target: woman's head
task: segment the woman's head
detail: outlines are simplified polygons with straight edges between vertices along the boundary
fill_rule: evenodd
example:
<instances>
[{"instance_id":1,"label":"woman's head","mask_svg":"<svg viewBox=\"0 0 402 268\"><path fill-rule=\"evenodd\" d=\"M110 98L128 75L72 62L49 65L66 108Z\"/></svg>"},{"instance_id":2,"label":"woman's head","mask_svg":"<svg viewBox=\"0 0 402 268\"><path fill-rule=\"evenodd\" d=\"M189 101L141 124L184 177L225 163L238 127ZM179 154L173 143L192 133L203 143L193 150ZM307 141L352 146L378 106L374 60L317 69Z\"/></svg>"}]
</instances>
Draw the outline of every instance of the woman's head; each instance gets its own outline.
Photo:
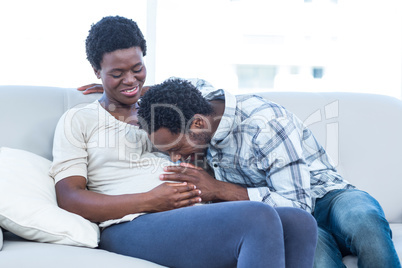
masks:
<instances>
[{"instance_id":1,"label":"woman's head","mask_svg":"<svg viewBox=\"0 0 402 268\"><path fill-rule=\"evenodd\" d=\"M86 47L87 57L91 64L98 79L102 80L104 93L100 101L103 106L111 112L119 113L115 110L115 107L123 107L124 111L130 110L138 100L141 95L142 90L146 77L146 70L143 57L146 53L146 43L143 35L135 22L130 19L118 16L104 18L92 26L86 41Z\"/></svg>"},{"instance_id":2,"label":"woman's head","mask_svg":"<svg viewBox=\"0 0 402 268\"><path fill-rule=\"evenodd\" d=\"M104 54L118 50L134 47L138 47L141 48L144 57L146 54L146 42L141 31L133 20L118 16L109 16L105 17L95 24L92 25L86 40L86 52L87 58L95 70L100 70Z\"/></svg>"}]
</instances>

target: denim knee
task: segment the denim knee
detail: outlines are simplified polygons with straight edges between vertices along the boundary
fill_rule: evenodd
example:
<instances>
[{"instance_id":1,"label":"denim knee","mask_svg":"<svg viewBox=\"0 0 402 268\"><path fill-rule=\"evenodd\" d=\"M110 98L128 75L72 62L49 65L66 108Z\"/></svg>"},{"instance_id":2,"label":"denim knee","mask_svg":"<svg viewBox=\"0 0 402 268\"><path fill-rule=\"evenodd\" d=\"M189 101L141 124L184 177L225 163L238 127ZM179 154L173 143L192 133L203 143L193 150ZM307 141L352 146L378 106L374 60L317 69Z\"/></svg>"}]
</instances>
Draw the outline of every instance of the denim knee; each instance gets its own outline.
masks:
<instances>
[{"instance_id":1,"label":"denim knee","mask_svg":"<svg viewBox=\"0 0 402 268\"><path fill-rule=\"evenodd\" d=\"M357 190L353 190L349 196L346 195L346 199L345 202L350 202L351 205L344 207L339 207L336 209L342 225L347 233L352 233L354 237L363 236L367 236L371 234L375 234L377 232L390 232L389 224L386 219L383 211L378 201L371 196L366 192Z\"/></svg>"}]
</instances>

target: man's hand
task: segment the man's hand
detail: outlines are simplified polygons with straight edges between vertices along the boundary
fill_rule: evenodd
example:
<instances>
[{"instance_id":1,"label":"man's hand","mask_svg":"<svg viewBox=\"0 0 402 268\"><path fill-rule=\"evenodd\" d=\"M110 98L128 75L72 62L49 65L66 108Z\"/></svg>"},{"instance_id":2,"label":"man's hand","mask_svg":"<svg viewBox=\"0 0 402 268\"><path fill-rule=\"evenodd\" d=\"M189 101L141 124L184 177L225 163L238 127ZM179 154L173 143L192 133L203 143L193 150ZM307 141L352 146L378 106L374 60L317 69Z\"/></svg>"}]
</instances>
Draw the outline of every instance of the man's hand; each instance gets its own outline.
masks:
<instances>
[{"instance_id":1,"label":"man's hand","mask_svg":"<svg viewBox=\"0 0 402 268\"><path fill-rule=\"evenodd\" d=\"M170 174L164 174L160 175L160 179L165 181L169 181L186 182L196 185L197 189L201 189L201 197L203 202L216 201L228 201L245 200L249 200L247 189L237 185L231 183L223 182L217 180L209 175L206 171L201 168L188 163L181 163L180 166L169 166L164 168L165 172L174 172Z\"/></svg>"}]
</instances>

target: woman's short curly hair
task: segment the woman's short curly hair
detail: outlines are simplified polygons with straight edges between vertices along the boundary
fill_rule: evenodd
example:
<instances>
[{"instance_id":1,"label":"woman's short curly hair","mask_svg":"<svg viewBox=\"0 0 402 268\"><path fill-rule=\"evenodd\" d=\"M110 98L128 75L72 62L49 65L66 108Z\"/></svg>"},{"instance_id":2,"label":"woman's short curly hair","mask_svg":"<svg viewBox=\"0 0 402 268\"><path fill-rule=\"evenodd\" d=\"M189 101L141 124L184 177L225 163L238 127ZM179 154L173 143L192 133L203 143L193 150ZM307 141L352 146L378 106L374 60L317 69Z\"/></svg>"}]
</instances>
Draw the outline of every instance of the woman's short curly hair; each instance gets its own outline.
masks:
<instances>
[{"instance_id":1,"label":"woman's short curly hair","mask_svg":"<svg viewBox=\"0 0 402 268\"><path fill-rule=\"evenodd\" d=\"M87 58L90 63L96 70L100 70L103 57L105 53L112 52L116 50L129 48L132 47L140 47L144 57L146 54L146 42L144 37L136 22L127 18L119 16L109 16L103 18L97 23L92 25L86 40L86 52Z\"/></svg>"},{"instance_id":2,"label":"woman's short curly hair","mask_svg":"<svg viewBox=\"0 0 402 268\"><path fill-rule=\"evenodd\" d=\"M213 110L211 104L204 98L199 90L192 84L189 81L177 78L170 78L162 83L151 87L141 99L140 106L138 113L139 123L142 128L150 134L163 127L167 128L174 134L183 133L187 133L190 125L195 114L209 115L213 114Z\"/></svg>"}]
</instances>

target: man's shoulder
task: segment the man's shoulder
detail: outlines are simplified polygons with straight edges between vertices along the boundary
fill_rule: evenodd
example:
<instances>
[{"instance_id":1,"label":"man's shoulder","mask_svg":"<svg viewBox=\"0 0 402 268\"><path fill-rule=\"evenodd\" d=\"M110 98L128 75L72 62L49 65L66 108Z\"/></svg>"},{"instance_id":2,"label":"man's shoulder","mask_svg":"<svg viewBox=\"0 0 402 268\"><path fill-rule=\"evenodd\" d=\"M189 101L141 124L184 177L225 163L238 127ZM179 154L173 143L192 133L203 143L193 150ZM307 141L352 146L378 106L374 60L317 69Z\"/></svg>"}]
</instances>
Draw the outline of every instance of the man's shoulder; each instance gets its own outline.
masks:
<instances>
[{"instance_id":1,"label":"man's shoulder","mask_svg":"<svg viewBox=\"0 0 402 268\"><path fill-rule=\"evenodd\" d=\"M289 111L286 110L286 108L279 104L261 97L262 96L246 94L244 95L237 95L236 97L237 103L236 107L239 113L243 114L243 116L249 116L247 117L256 116L262 116L269 120L277 118L281 118L289 116Z\"/></svg>"}]
</instances>

